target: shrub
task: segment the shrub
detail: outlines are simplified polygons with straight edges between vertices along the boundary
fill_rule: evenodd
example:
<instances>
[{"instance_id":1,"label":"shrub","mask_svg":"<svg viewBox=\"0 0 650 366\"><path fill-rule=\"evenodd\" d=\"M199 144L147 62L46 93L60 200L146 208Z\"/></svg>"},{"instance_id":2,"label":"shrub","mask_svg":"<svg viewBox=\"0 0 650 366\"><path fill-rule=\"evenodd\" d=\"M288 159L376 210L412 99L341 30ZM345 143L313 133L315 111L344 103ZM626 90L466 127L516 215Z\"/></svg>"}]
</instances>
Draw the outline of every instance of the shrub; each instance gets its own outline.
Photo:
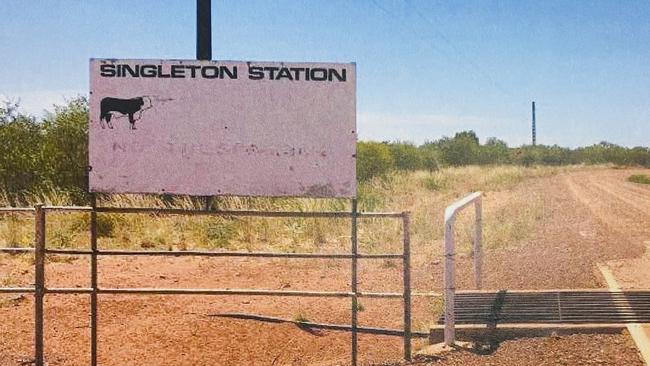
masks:
<instances>
[{"instance_id":1,"label":"shrub","mask_svg":"<svg viewBox=\"0 0 650 366\"><path fill-rule=\"evenodd\" d=\"M640 174L636 174L638 175L631 175L628 179L628 181L641 184L650 184L650 177L649 177L646 175Z\"/></svg>"},{"instance_id":2,"label":"shrub","mask_svg":"<svg viewBox=\"0 0 650 366\"><path fill-rule=\"evenodd\" d=\"M439 151L433 147L429 146L425 144L421 148L420 146L419 152L421 156L422 167L430 172L433 172L439 170Z\"/></svg>"},{"instance_id":3,"label":"shrub","mask_svg":"<svg viewBox=\"0 0 650 366\"><path fill-rule=\"evenodd\" d=\"M430 176L423 179L423 185L427 190L432 191L438 191L446 187L446 182L442 179L438 177L434 176Z\"/></svg>"},{"instance_id":4,"label":"shrub","mask_svg":"<svg viewBox=\"0 0 650 366\"><path fill-rule=\"evenodd\" d=\"M359 142L357 145L357 179L362 182L378 176L385 176L393 167L394 162L388 144L376 142Z\"/></svg>"},{"instance_id":5,"label":"shrub","mask_svg":"<svg viewBox=\"0 0 650 366\"><path fill-rule=\"evenodd\" d=\"M395 142L388 145L389 147L395 169L400 170L412 171L423 168L422 156L415 145L411 143L399 142Z\"/></svg>"},{"instance_id":6,"label":"shrub","mask_svg":"<svg viewBox=\"0 0 650 366\"><path fill-rule=\"evenodd\" d=\"M53 185L73 194L74 204L80 204L85 201L86 181L88 146L87 134L88 130L88 106L87 101L83 96L71 101L65 106L55 107L55 112L48 114L43 123L43 143L42 147L43 165L42 169L47 180Z\"/></svg>"},{"instance_id":7,"label":"shrub","mask_svg":"<svg viewBox=\"0 0 650 366\"><path fill-rule=\"evenodd\" d=\"M473 131L464 131L455 134L454 138L444 138L439 140L438 144L440 148L443 161L447 164L453 166L458 166L474 164L478 163L479 152L479 139Z\"/></svg>"},{"instance_id":8,"label":"shrub","mask_svg":"<svg viewBox=\"0 0 650 366\"><path fill-rule=\"evenodd\" d=\"M43 136L40 126L32 116L15 115L11 106L7 102L5 107L0 109L0 155L0 186L9 193L8 197L10 205L17 205L18 194L24 194L29 190L42 184L42 161L40 151Z\"/></svg>"}]
</instances>

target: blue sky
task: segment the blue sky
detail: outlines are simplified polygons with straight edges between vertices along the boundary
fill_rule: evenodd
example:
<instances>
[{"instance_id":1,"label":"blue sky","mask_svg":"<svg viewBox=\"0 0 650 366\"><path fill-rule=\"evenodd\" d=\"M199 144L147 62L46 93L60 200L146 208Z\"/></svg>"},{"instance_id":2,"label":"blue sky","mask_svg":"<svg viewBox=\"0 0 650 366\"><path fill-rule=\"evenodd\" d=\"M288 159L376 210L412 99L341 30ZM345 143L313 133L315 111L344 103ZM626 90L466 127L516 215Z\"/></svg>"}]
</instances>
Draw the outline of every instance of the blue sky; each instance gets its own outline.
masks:
<instances>
[{"instance_id":1,"label":"blue sky","mask_svg":"<svg viewBox=\"0 0 650 366\"><path fill-rule=\"evenodd\" d=\"M494 135L514 146L530 142L530 101L537 101L538 143L568 146L588 145L604 140L628 146L650 145L650 1L418 1L414 0L366 1L255 1L213 0L213 59L238 60L301 61L355 61L358 67L358 129L361 139L426 141L471 128L483 139ZM0 0L2 11L0 35L0 95L21 99L24 110L35 115L70 96L88 93L88 58L195 58L195 0L44 1Z\"/></svg>"}]
</instances>

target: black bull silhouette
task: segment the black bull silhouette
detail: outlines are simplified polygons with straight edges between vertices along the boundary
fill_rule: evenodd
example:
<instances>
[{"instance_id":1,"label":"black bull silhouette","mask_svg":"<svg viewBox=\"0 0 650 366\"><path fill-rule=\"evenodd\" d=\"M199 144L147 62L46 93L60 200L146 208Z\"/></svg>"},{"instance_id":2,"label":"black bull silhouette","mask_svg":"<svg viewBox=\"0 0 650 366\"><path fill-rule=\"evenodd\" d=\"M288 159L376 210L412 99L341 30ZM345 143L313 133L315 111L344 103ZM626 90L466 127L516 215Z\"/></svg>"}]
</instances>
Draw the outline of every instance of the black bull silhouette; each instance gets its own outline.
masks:
<instances>
[{"instance_id":1,"label":"black bull silhouette","mask_svg":"<svg viewBox=\"0 0 650 366\"><path fill-rule=\"evenodd\" d=\"M140 113L140 118L143 111L151 107L151 100L147 97L139 97L128 99L124 99L109 97L104 97L100 103L100 127L105 128L104 121L110 129L114 129L111 120L113 116L113 112L117 112L123 115L128 115L130 125L130 129L136 129L135 126L136 119L134 117L135 113ZM144 105L148 103L148 107Z\"/></svg>"}]
</instances>

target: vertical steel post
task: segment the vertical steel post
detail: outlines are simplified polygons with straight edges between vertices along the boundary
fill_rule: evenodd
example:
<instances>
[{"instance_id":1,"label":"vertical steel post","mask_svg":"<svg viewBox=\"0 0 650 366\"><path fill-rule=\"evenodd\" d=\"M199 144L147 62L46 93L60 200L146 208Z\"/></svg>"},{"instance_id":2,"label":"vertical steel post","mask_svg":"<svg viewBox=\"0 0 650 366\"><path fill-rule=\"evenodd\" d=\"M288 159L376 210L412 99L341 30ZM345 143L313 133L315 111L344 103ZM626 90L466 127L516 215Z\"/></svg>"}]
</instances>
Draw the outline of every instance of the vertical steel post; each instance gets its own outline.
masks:
<instances>
[{"instance_id":1,"label":"vertical steel post","mask_svg":"<svg viewBox=\"0 0 650 366\"><path fill-rule=\"evenodd\" d=\"M91 279L91 287L92 291L90 295L91 315L91 327L91 366L97 366L97 350L98 306L98 300L97 259L97 214L95 210L97 206L96 194L91 193L91 205L92 209L90 213L90 233L91 259L90 263Z\"/></svg>"},{"instance_id":2,"label":"vertical steel post","mask_svg":"<svg viewBox=\"0 0 650 366\"><path fill-rule=\"evenodd\" d=\"M355 197L352 201L351 238L351 250L352 254L351 269L351 290L353 294L352 298L351 331L351 348L352 356L351 365L356 366L357 364L357 341L358 343L357 334L357 318L358 304L357 291L358 275L357 271L358 265L358 249L357 226L357 201Z\"/></svg>"},{"instance_id":3,"label":"vertical steel post","mask_svg":"<svg viewBox=\"0 0 650 366\"><path fill-rule=\"evenodd\" d=\"M45 234L46 226L45 211L42 204L35 205L35 298L35 366L44 366L44 305L45 283Z\"/></svg>"},{"instance_id":4,"label":"vertical steel post","mask_svg":"<svg viewBox=\"0 0 650 366\"><path fill-rule=\"evenodd\" d=\"M197 14L196 18L197 20L196 37L196 58L199 60L212 60L212 49L211 26L211 0L197 0L196 3Z\"/></svg>"},{"instance_id":5,"label":"vertical steel post","mask_svg":"<svg viewBox=\"0 0 650 366\"><path fill-rule=\"evenodd\" d=\"M196 17L196 56L197 60L212 60L211 15L211 0L196 0L196 7L197 12ZM204 210L206 211L210 211L212 204L212 196L203 196Z\"/></svg>"},{"instance_id":6,"label":"vertical steel post","mask_svg":"<svg viewBox=\"0 0 650 366\"><path fill-rule=\"evenodd\" d=\"M473 257L474 265L474 269L475 285L477 289L482 289L482 263L483 259L482 242L482 204L480 196L475 202L475 227L473 249L474 253Z\"/></svg>"},{"instance_id":7,"label":"vertical steel post","mask_svg":"<svg viewBox=\"0 0 650 366\"><path fill-rule=\"evenodd\" d=\"M444 284L444 304L445 318L444 341L445 345L450 346L455 343L455 315L454 311L455 301L455 287L454 268L455 264L454 251L454 238L453 225L456 218L452 217L445 221L445 230L444 234L445 250Z\"/></svg>"},{"instance_id":8,"label":"vertical steel post","mask_svg":"<svg viewBox=\"0 0 650 366\"><path fill-rule=\"evenodd\" d=\"M403 296L404 306L403 310L404 320L404 359L410 362L411 358L411 296L410 273L410 215L407 211L402 214L403 226L403 283L404 287L403 292Z\"/></svg>"}]
</instances>

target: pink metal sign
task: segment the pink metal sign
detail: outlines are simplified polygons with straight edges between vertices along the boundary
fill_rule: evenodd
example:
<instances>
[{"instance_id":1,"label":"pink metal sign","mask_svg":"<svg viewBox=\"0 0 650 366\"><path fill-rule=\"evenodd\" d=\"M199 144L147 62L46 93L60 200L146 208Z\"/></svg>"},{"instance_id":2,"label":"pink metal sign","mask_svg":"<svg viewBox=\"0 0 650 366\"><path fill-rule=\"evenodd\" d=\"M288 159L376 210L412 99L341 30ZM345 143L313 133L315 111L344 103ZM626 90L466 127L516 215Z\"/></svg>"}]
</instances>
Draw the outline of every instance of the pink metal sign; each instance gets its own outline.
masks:
<instances>
[{"instance_id":1,"label":"pink metal sign","mask_svg":"<svg viewBox=\"0 0 650 366\"><path fill-rule=\"evenodd\" d=\"M159 193L205 195L350 197L356 196L356 64L162 60L112 60L91 59L90 64L90 117L89 136L90 190L96 192L125 193Z\"/></svg>"}]
</instances>

